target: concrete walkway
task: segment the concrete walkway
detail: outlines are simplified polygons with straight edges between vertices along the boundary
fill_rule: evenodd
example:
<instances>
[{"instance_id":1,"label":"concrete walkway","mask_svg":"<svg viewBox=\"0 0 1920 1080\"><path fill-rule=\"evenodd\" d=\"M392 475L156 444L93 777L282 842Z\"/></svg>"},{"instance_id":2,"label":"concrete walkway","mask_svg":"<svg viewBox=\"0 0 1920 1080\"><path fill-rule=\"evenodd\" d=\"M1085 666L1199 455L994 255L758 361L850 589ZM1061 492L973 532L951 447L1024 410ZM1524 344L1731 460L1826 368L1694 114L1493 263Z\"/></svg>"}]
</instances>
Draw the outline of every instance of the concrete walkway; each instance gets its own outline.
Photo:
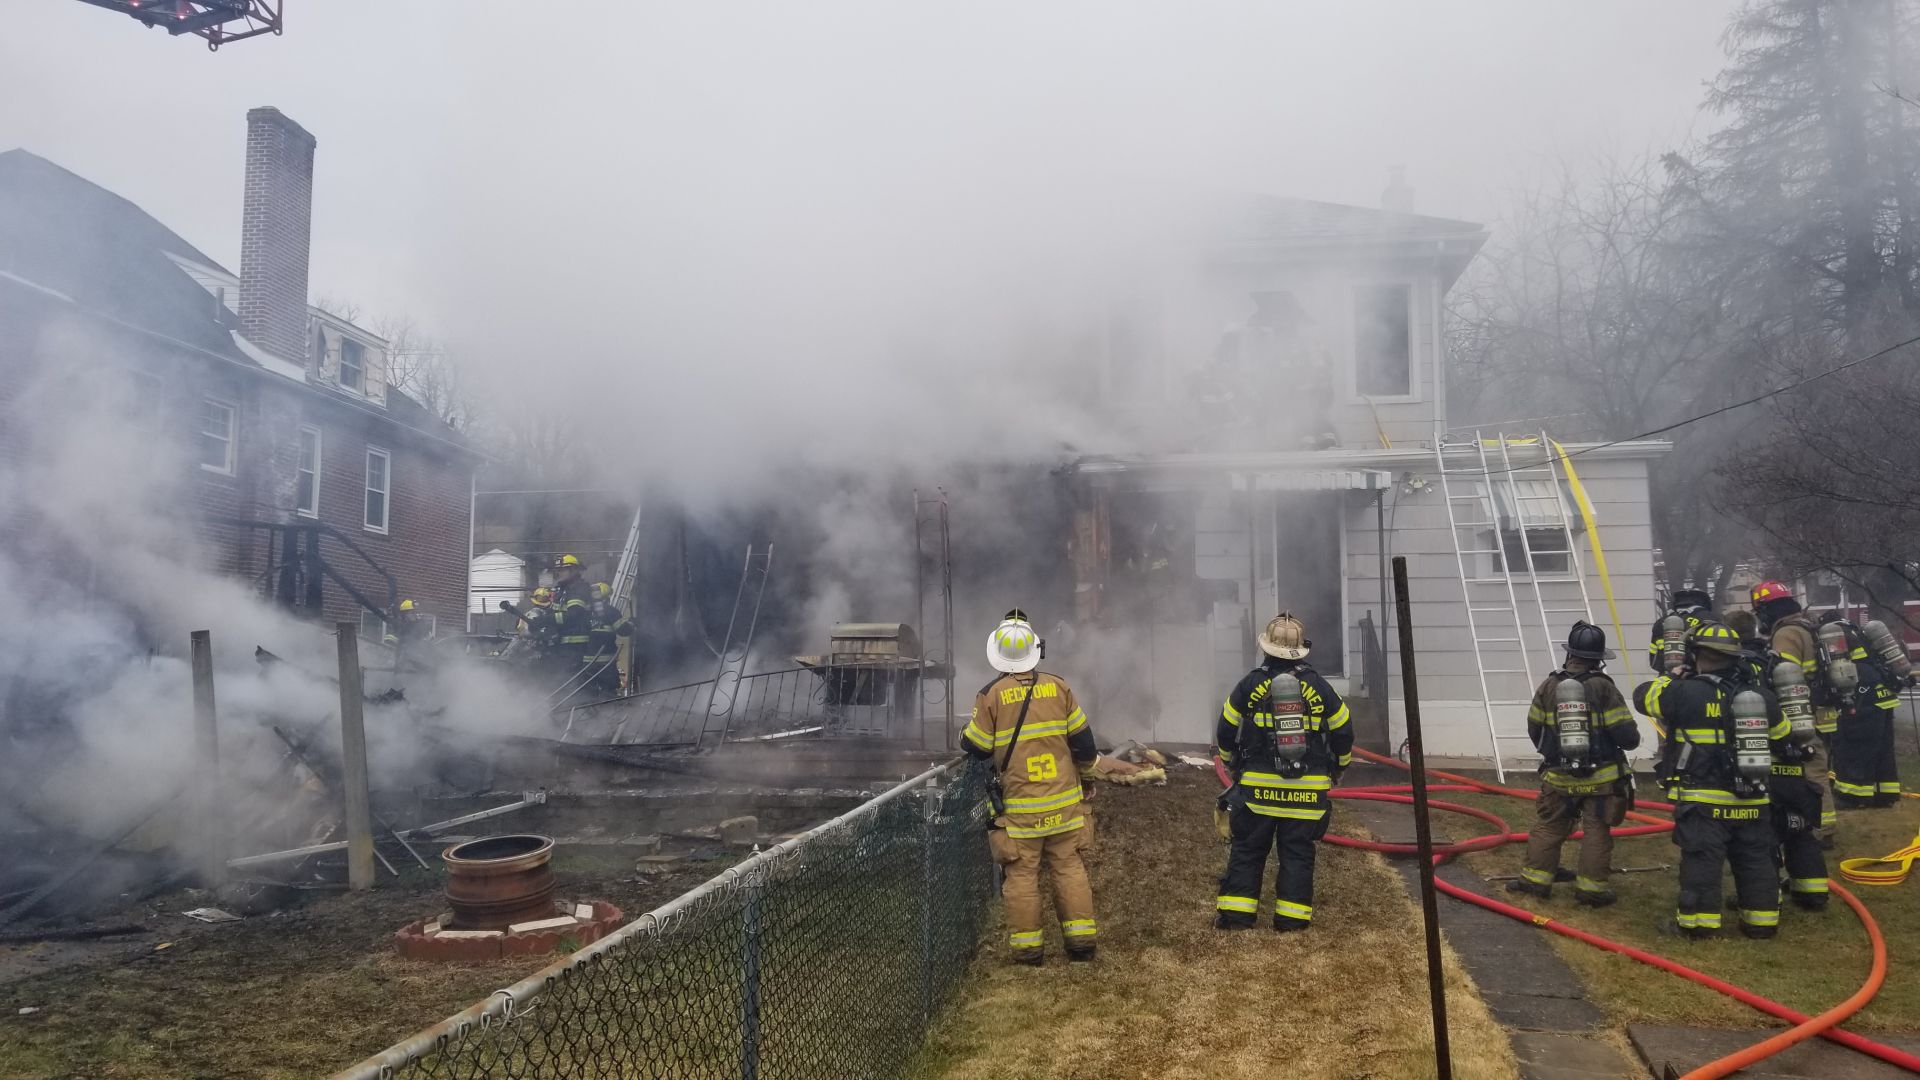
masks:
<instances>
[{"instance_id":1,"label":"concrete walkway","mask_svg":"<svg viewBox=\"0 0 1920 1080\"><path fill-rule=\"evenodd\" d=\"M1608 1030L1603 1012L1587 1000L1584 986L1543 934L1523 927L1510 919L1442 896L1439 907L1442 930L1495 1016L1507 1030L1524 1080L1615 1080L1644 1073L1645 1065L1631 1061L1606 1035ZM1377 836L1399 839L1412 833L1411 818L1405 809L1369 802L1349 801L1338 804L1337 814L1364 827ZM1440 867L1438 877L1468 891L1492 895L1485 880L1456 862ZM1419 885L1417 867L1412 859L1396 859L1396 867L1417 901Z\"/></svg>"}]
</instances>

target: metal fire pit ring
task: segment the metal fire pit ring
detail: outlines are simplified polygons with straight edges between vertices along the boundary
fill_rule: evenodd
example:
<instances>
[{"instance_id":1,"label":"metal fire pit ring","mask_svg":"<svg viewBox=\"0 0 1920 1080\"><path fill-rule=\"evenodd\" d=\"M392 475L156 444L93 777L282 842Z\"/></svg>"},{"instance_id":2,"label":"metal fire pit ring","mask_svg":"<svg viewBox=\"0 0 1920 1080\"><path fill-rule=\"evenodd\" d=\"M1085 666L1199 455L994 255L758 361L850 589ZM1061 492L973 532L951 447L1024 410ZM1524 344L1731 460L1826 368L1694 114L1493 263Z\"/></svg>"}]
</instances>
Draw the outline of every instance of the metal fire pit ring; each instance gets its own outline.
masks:
<instances>
[{"instance_id":1,"label":"metal fire pit ring","mask_svg":"<svg viewBox=\"0 0 1920 1080\"><path fill-rule=\"evenodd\" d=\"M450 926L457 929L502 930L513 924L547 918L553 914L553 883L551 860L554 843L550 837L528 834L508 834L465 842L446 849L441 856L450 871L445 893L454 917Z\"/></svg>"}]
</instances>

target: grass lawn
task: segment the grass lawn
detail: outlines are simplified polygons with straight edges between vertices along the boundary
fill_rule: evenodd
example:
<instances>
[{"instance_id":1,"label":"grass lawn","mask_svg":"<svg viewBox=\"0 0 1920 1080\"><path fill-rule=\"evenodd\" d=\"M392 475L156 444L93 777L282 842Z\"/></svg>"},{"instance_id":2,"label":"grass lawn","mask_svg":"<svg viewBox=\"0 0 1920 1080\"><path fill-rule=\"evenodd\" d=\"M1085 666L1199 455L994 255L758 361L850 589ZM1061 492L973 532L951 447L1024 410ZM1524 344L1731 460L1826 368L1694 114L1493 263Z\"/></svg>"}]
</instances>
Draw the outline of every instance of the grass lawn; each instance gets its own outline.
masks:
<instances>
[{"instance_id":1,"label":"grass lawn","mask_svg":"<svg viewBox=\"0 0 1920 1080\"><path fill-rule=\"evenodd\" d=\"M555 960L551 956L456 964L403 960L394 953L390 936L405 922L444 911L443 877L415 869L366 893L323 895L284 910L181 935L169 948L107 954L100 959L0 984L0 1079L111 1080L301 1078L329 1074L451 1015ZM643 882L634 881L632 857L619 849L563 849L553 857L559 894L611 900L633 917L718 872L726 863L697 863ZM155 898L152 910L127 913L157 928L188 926L176 912L208 902L204 895Z\"/></svg>"},{"instance_id":2,"label":"grass lawn","mask_svg":"<svg viewBox=\"0 0 1920 1080\"><path fill-rule=\"evenodd\" d=\"M1868 940L1855 915L1836 896L1825 913L1804 912L1783 899L1780 932L1772 941L1749 941L1737 933L1731 876L1725 880L1726 930L1719 940L1696 942L1660 933L1660 926L1672 917L1677 889L1676 870L1614 876L1620 903L1597 911L1575 905L1570 884L1560 884L1547 902L1499 892L1500 898L1592 932L1669 958L1813 1015L1848 997L1865 980L1872 959ZM1617 1021L1749 1026L1775 1022L1751 1008L1681 978L1554 934L1550 939L1585 981L1591 997ZM1904 885L1889 887L1848 886L1870 909L1889 945L1889 976L1879 996L1845 1026L1858 1031L1920 1032L1920 877ZM1920 799L1903 799L1896 808L1840 812L1836 847L1827 853L1829 873L1838 881L1841 858L1879 856L1908 845L1920 828ZM1617 867L1678 863L1678 850L1666 835L1618 840L1612 864ZM1532 804L1512 798L1447 794L1441 797L1493 810L1519 831L1532 827ZM1518 873L1525 848L1516 844L1465 857L1469 866L1484 875ZM1481 827L1456 815L1435 815L1453 835L1465 836ZM1902 763L1903 780L1914 791L1920 771L1910 758ZM1577 854L1571 841L1562 854L1562 865L1572 866ZM1513 787L1527 787L1529 777L1509 775Z\"/></svg>"},{"instance_id":3,"label":"grass lawn","mask_svg":"<svg viewBox=\"0 0 1920 1080\"><path fill-rule=\"evenodd\" d=\"M1098 963L1068 966L1051 930L1048 966L1038 971L1009 965L1001 926L994 922L959 1000L948 1011L909 1075L920 1080L1017 1080L1021 1078L1249 1078L1281 1075L1384 1080L1433 1076L1421 921L1397 874L1377 855L1323 846L1319 853L1314 928L1305 934L1277 935L1265 927L1231 934L1211 929L1216 878L1224 865L1225 847L1213 831L1210 812L1218 787L1211 773L1177 767L1165 788L1101 788L1095 805L1100 833L1091 865L1101 937ZM1449 952L1449 1011L1455 1075L1466 1080L1506 1080L1518 1073L1507 1039Z\"/></svg>"}]
</instances>

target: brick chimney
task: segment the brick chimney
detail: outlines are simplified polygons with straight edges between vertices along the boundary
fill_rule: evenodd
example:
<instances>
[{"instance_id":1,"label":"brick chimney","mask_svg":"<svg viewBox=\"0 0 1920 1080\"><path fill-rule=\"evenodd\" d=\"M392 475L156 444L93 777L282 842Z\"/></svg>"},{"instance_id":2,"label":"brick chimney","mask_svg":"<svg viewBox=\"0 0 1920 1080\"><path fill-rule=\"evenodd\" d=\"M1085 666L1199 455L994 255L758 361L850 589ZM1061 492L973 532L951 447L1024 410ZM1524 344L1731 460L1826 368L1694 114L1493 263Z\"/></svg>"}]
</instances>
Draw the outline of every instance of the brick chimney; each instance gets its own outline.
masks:
<instances>
[{"instance_id":1,"label":"brick chimney","mask_svg":"<svg viewBox=\"0 0 1920 1080\"><path fill-rule=\"evenodd\" d=\"M305 365L308 350L307 313L312 177L315 137L274 107L249 109L238 302L242 334L256 345L284 359Z\"/></svg>"}]
</instances>

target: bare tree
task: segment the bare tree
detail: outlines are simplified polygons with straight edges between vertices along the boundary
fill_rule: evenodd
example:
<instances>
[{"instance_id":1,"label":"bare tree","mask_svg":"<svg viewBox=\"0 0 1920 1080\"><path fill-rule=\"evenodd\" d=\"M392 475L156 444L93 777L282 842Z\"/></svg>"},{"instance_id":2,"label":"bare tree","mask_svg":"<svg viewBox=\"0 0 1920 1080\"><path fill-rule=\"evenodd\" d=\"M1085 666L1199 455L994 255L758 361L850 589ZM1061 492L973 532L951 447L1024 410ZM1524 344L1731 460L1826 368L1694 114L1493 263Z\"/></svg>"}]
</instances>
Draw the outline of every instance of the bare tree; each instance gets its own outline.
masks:
<instances>
[{"instance_id":1,"label":"bare tree","mask_svg":"<svg viewBox=\"0 0 1920 1080\"><path fill-rule=\"evenodd\" d=\"M1649 157L1626 162L1608 161L1586 180L1564 164L1547 184L1515 196L1512 209L1495 228L1497 238L1452 294L1450 346L1454 386L1469 415L1486 422L1531 418L1567 439L1616 440L1659 428L1730 400L1739 383L1727 375L1735 360L1726 328L1729 302L1726 282L1689 253L1699 224L1688 207L1670 198L1667 163ZM1721 515L1701 514L1699 493L1728 434L1721 426L1690 426L1675 432L1676 452L1654 463L1651 475L1655 541L1664 554L1671 583L1723 584L1730 575L1747 537Z\"/></svg>"}]
</instances>

